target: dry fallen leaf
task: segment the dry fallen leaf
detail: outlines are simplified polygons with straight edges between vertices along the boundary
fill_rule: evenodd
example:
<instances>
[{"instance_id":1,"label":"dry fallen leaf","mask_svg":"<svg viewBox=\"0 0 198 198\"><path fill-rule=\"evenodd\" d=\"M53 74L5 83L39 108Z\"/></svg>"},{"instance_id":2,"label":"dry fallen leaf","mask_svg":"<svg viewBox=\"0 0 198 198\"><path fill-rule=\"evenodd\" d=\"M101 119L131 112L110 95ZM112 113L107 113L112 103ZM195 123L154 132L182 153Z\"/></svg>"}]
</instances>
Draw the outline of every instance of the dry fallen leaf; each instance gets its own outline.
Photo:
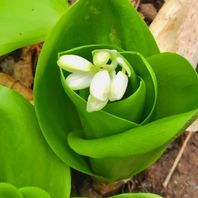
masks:
<instances>
[{"instance_id":1,"label":"dry fallen leaf","mask_svg":"<svg viewBox=\"0 0 198 198\"><path fill-rule=\"evenodd\" d=\"M32 90L21 84L19 81L12 77L7 74L0 72L0 85L6 86L7 87L16 91L22 95L28 100L32 103L33 103L33 95Z\"/></svg>"},{"instance_id":2,"label":"dry fallen leaf","mask_svg":"<svg viewBox=\"0 0 198 198\"><path fill-rule=\"evenodd\" d=\"M19 61L14 65L14 69L13 76L18 80L24 85L29 88L31 88L33 84L34 79L33 75L33 71L35 67L38 57L39 54L41 49L41 44L37 44L37 45L30 46L22 49L22 53Z\"/></svg>"}]
</instances>

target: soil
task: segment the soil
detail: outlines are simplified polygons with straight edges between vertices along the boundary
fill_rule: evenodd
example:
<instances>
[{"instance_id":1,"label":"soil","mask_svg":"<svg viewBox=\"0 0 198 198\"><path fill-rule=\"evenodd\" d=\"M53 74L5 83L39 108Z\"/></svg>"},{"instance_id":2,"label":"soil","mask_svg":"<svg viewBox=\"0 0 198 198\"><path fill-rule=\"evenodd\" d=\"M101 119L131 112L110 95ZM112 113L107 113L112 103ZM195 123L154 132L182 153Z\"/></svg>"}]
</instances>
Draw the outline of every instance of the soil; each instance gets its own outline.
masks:
<instances>
[{"instance_id":1,"label":"soil","mask_svg":"<svg viewBox=\"0 0 198 198\"><path fill-rule=\"evenodd\" d=\"M169 172L186 136L186 133L171 144L160 160L148 169L127 181L123 181L119 183L110 185L102 184L97 184L88 176L73 170L72 171L72 196L85 196L93 198L100 198L119 193L128 192L151 192L161 195L165 198L198 198L198 133L194 133L187 145L181 159L178 164L176 169L173 174L166 188L162 185ZM16 65L21 59L22 54L23 50L18 50L14 52L4 56L0 57L0 71L8 74L20 80L20 74L16 75L14 69ZM158 10L160 9L164 2L163 0L141 0L138 8L147 23L150 24L155 16ZM39 43L36 47L32 46L29 48L28 55L32 57L29 61L31 72L30 73L34 76L34 66L36 61L38 57L38 51L40 51L41 46ZM27 75L22 72L26 77L25 81L20 82L23 84L29 80L33 83L31 75ZM138 0L132 0L132 3L135 4L139 2ZM27 86L32 87L31 83Z\"/></svg>"}]
</instances>

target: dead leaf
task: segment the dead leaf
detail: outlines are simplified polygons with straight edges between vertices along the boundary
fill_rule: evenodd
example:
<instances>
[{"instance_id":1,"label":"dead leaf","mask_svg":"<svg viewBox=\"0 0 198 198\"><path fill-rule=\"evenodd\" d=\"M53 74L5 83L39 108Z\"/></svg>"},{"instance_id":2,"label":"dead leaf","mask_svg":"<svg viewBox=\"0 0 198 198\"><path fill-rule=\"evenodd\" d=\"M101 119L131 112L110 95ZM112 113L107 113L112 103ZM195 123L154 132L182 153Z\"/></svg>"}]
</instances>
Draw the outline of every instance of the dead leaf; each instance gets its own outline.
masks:
<instances>
[{"instance_id":1,"label":"dead leaf","mask_svg":"<svg viewBox=\"0 0 198 198\"><path fill-rule=\"evenodd\" d=\"M9 88L14 90L21 94L22 95L28 100L32 103L33 103L33 94L32 90L21 84L19 81L12 77L7 74L0 72L0 85L2 85Z\"/></svg>"},{"instance_id":2,"label":"dead leaf","mask_svg":"<svg viewBox=\"0 0 198 198\"><path fill-rule=\"evenodd\" d=\"M22 49L22 53L19 61L16 64L15 63L13 76L18 80L24 85L29 88L31 88L33 84L34 78L34 77L33 73L36 65L37 64L38 56L40 53L41 48L41 44L37 44L37 45L30 46Z\"/></svg>"}]
</instances>

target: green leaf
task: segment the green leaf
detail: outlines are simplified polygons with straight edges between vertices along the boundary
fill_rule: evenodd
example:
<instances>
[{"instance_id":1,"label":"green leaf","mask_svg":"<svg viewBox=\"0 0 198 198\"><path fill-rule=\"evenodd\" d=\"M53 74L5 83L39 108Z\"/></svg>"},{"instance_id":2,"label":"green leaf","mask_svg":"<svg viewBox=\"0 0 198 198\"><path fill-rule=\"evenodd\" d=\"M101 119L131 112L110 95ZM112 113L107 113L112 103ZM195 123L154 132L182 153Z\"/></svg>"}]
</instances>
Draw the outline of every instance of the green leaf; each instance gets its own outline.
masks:
<instances>
[{"instance_id":1,"label":"green leaf","mask_svg":"<svg viewBox=\"0 0 198 198\"><path fill-rule=\"evenodd\" d=\"M77 153L82 156L89 157L91 165L95 173L102 176L110 182L129 177L139 172L148 167L157 160L162 153L166 148L168 144L186 128L198 115L198 111L196 110L190 112L164 118L148 124L131 129L127 131L122 131L118 134L111 136L101 138L93 139L87 139L83 137L81 132L71 132L68 138L68 142L72 149ZM116 123L110 123L113 125ZM122 169L122 171L118 170Z\"/></svg>"},{"instance_id":2,"label":"green leaf","mask_svg":"<svg viewBox=\"0 0 198 198\"><path fill-rule=\"evenodd\" d=\"M45 191L37 187L25 187L18 189L14 186L8 183L0 183L0 197L3 198L51 198L49 194Z\"/></svg>"},{"instance_id":3,"label":"green leaf","mask_svg":"<svg viewBox=\"0 0 198 198\"><path fill-rule=\"evenodd\" d=\"M116 195L109 197L107 198L163 198L160 196L155 194L149 193L125 193L123 194ZM79 197L72 197L75 198L81 198Z\"/></svg>"},{"instance_id":4,"label":"green leaf","mask_svg":"<svg viewBox=\"0 0 198 198\"><path fill-rule=\"evenodd\" d=\"M23 198L23 197L16 187L10 184L4 183L0 183L0 197L3 198Z\"/></svg>"},{"instance_id":5,"label":"green leaf","mask_svg":"<svg viewBox=\"0 0 198 198\"><path fill-rule=\"evenodd\" d=\"M41 0L43 1L37 0L32 1L20 0L0 0L0 20L0 55L2 55L21 47L32 44L40 42L46 39L46 36L57 21L69 5L66 0Z\"/></svg>"},{"instance_id":6,"label":"green leaf","mask_svg":"<svg viewBox=\"0 0 198 198\"><path fill-rule=\"evenodd\" d=\"M99 159L93 158L89 158L91 166L95 174L100 175L102 175L102 177L96 177L96 179L104 182L108 182L111 183L117 181L125 179L123 178L128 178L142 171L152 165L162 154L165 150L166 147L162 147L147 153L135 155L127 157L116 157L110 158L112 157L104 158L97 158ZM103 148L102 146L101 151Z\"/></svg>"},{"instance_id":7,"label":"green leaf","mask_svg":"<svg viewBox=\"0 0 198 198\"><path fill-rule=\"evenodd\" d=\"M88 139L84 138L80 132L71 132L68 137L68 141L73 150L81 155L87 156L93 158L124 157L146 153L156 149L168 143L184 130L184 122L187 127L190 121L194 120L198 114L198 110L194 110L189 112L172 116L167 117L150 123L146 125L139 126L122 132L118 134L106 137L94 139ZM144 144L141 143L144 142Z\"/></svg>"},{"instance_id":8,"label":"green leaf","mask_svg":"<svg viewBox=\"0 0 198 198\"><path fill-rule=\"evenodd\" d=\"M109 197L110 198L163 198L160 196L155 194L147 193L124 193L126 194L122 194Z\"/></svg>"},{"instance_id":9,"label":"green leaf","mask_svg":"<svg viewBox=\"0 0 198 198\"><path fill-rule=\"evenodd\" d=\"M177 114L193 110L198 108L198 76L196 72L188 61L182 57L176 54L170 53L163 53L153 56L152 56L147 59L154 71L157 79L158 85L158 93L154 116L153 119L157 119L171 115Z\"/></svg>"},{"instance_id":10,"label":"green leaf","mask_svg":"<svg viewBox=\"0 0 198 198\"><path fill-rule=\"evenodd\" d=\"M17 187L32 186L37 186L49 192L52 198L60 197L61 198L69 197L70 189L70 175L68 167L63 164L53 153L45 141L42 135L36 119L33 106L20 95L4 87L0 86L0 129L0 159L1 163L0 170L0 182L9 182Z\"/></svg>"},{"instance_id":11,"label":"green leaf","mask_svg":"<svg viewBox=\"0 0 198 198\"><path fill-rule=\"evenodd\" d=\"M24 187L19 189L20 193L23 195L23 198L51 198L51 196L45 191L44 190L37 187L33 187L29 186L31 187ZM55 195L54 197L56 197ZM66 198L65 196L64 198Z\"/></svg>"}]
</instances>

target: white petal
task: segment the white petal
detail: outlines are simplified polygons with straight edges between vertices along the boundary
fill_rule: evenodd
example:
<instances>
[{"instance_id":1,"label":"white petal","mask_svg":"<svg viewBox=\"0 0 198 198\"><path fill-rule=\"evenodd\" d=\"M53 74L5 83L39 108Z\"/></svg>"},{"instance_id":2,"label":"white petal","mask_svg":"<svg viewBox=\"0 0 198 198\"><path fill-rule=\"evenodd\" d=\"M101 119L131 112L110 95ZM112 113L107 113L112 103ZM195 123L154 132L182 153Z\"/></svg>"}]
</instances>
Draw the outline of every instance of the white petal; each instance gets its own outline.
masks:
<instances>
[{"instance_id":1,"label":"white petal","mask_svg":"<svg viewBox=\"0 0 198 198\"><path fill-rule=\"evenodd\" d=\"M89 87L91 82L94 75L93 73L89 72L75 72L71 74L66 78L66 81L68 85L71 89L76 90L84 89Z\"/></svg>"},{"instance_id":2,"label":"white petal","mask_svg":"<svg viewBox=\"0 0 198 198\"><path fill-rule=\"evenodd\" d=\"M106 101L108 98L110 89L111 81L109 74L107 70L102 70L95 74L92 80L90 87L90 91L91 95L97 99L102 101Z\"/></svg>"},{"instance_id":3,"label":"white petal","mask_svg":"<svg viewBox=\"0 0 198 198\"><path fill-rule=\"evenodd\" d=\"M102 50L97 50L93 52L93 61L94 65L95 65L99 66L106 65L110 58L110 53L106 51Z\"/></svg>"},{"instance_id":4,"label":"white petal","mask_svg":"<svg viewBox=\"0 0 198 198\"><path fill-rule=\"evenodd\" d=\"M91 67L92 67L92 63L87 60L86 59L76 55L62 55L58 60L57 62L58 66L67 71L72 72L81 71L86 72L90 71Z\"/></svg>"},{"instance_id":5,"label":"white petal","mask_svg":"<svg viewBox=\"0 0 198 198\"><path fill-rule=\"evenodd\" d=\"M99 111L100 110L107 104L108 100L108 99L105 101L101 101L97 99L90 95L89 95L87 103L87 112Z\"/></svg>"},{"instance_id":6,"label":"white petal","mask_svg":"<svg viewBox=\"0 0 198 198\"><path fill-rule=\"evenodd\" d=\"M117 59L116 59L119 64L125 69L129 77L131 76L131 72L130 67L128 61L124 60L122 57L117 57Z\"/></svg>"},{"instance_id":7,"label":"white petal","mask_svg":"<svg viewBox=\"0 0 198 198\"><path fill-rule=\"evenodd\" d=\"M128 79L127 75L120 71L119 71L113 79L112 78L111 85L109 99L111 101L120 100L123 96L127 88L128 80Z\"/></svg>"}]
</instances>

